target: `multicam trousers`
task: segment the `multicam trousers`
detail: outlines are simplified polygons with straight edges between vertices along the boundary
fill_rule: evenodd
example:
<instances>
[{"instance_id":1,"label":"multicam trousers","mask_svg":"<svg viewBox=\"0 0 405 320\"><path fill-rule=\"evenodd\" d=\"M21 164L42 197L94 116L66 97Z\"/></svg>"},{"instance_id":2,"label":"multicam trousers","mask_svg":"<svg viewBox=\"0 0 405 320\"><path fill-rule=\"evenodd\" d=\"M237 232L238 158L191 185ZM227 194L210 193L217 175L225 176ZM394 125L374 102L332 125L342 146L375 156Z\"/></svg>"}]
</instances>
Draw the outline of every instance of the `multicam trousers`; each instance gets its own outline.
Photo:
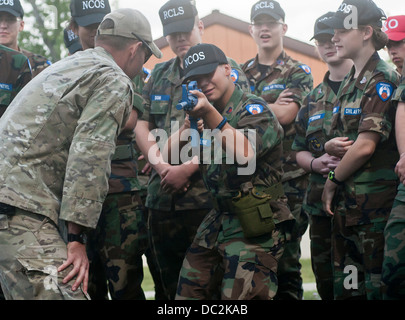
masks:
<instances>
[{"instance_id":1,"label":"multicam trousers","mask_svg":"<svg viewBox=\"0 0 405 320\"><path fill-rule=\"evenodd\" d=\"M61 282L72 269L72 266L58 274L57 270L67 258L67 247L60 235L57 227L50 219L43 216L18 209L12 215L0 215L0 283L6 299L13 300L85 300L89 298L79 289L74 292L71 289L75 279L65 284Z\"/></svg>"},{"instance_id":2,"label":"multicam trousers","mask_svg":"<svg viewBox=\"0 0 405 320\"><path fill-rule=\"evenodd\" d=\"M277 267L278 259L282 256L285 240L284 232L278 224L272 234L250 239L245 239L239 221L235 215L212 210L201 225L184 261L180 274L176 299L181 300L212 300L216 299L227 300L244 300L257 299L268 300L274 298L277 291Z\"/></svg>"}]
</instances>

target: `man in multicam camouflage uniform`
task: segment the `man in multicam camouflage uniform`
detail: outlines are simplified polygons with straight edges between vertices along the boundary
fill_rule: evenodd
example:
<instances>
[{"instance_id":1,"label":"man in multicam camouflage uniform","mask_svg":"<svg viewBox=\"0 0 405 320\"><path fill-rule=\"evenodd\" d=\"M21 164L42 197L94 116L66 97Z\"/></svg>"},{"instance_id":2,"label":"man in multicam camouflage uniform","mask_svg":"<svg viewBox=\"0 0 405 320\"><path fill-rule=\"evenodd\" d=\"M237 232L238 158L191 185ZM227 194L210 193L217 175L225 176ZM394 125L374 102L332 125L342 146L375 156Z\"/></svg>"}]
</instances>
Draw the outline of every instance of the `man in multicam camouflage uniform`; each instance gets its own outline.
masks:
<instances>
[{"instance_id":1,"label":"man in multicam camouflage uniform","mask_svg":"<svg viewBox=\"0 0 405 320\"><path fill-rule=\"evenodd\" d=\"M124 129L133 130L125 127L133 106L134 87L131 79L139 73L146 58L152 53L160 57L161 53L153 42L149 23L139 11L128 9L109 14L100 26L95 48L78 53L50 67L29 83L25 89L12 103L0 121L1 162L0 169L0 199L2 209L0 217L0 244L2 248L0 259L0 278L1 286L7 299L86 299L88 272L88 263L83 232L87 228L95 228L107 193L111 157L114 152L118 134ZM59 219L67 223L69 233L67 246L62 239L57 228Z\"/></svg>"},{"instance_id":2,"label":"man in multicam camouflage uniform","mask_svg":"<svg viewBox=\"0 0 405 320\"><path fill-rule=\"evenodd\" d=\"M383 300L405 300L405 236L404 232L405 228L405 162L404 152L405 152L404 126L405 118L405 61L402 70L402 81L396 92L393 101L398 103L396 118L396 137L398 149L400 156L400 160L396 166L396 172L399 177L400 181L397 195L395 199L391 213L384 231L385 239L384 257L382 274L383 292Z\"/></svg>"},{"instance_id":3,"label":"man in multicam camouflage uniform","mask_svg":"<svg viewBox=\"0 0 405 320\"><path fill-rule=\"evenodd\" d=\"M27 58L22 54L10 49L7 47L0 45L0 117L3 115L9 105L17 94L32 78L31 72Z\"/></svg>"},{"instance_id":4,"label":"man in multicam camouflage uniform","mask_svg":"<svg viewBox=\"0 0 405 320\"><path fill-rule=\"evenodd\" d=\"M16 51L23 53L29 60L31 67L33 77L37 76L41 72L46 68L51 65L51 62L46 58L42 56L23 49L18 46L18 33L24 29L24 23L23 19L24 15L24 11L19 0L14 0L12 1L4 1L0 2L0 29L1 33L0 40L0 44L4 45Z\"/></svg>"},{"instance_id":5,"label":"man in multicam camouflage uniform","mask_svg":"<svg viewBox=\"0 0 405 320\"><path fill-rule=\"evenodd\" d=\"M333 16L333 11L318 18L315 24L313 40L315 39L318 53L321 58L328 66L328 71L324 77L324 81L315 88L311 92L305 99L296 119L296 136L292 147L297 153L297 163L307 171L311 173L308 187L304 201L303 208L308 215L310 224L311 254L311 262L317 285L317 290L322 300L334 300L334 289L332 250L332 217L326 214L322 207L322 191L329 171L335 169L341 157L334 157L325 152L326 137L331 129L331 121L339 88L344 78L351 68L353 64L351 60L341 59L337 56L337 51L332 41L334 29L320 27L320 23ZM354 142L341 139L347 149Z\"/></svg>"},{"instance_id":6,"label":"man in multicam camouflage uniform","mask_svg":"<svg viewBox=\"0 0 405 320\"><path fill-rule=\"evenodd\" d=\"M149 221L151 236L151 247L157 261L166 295L168 299L175 299L178 277L185 253L192 241L198 227L205 216L213 206L199 172L190 175L183 165L175 165L171 166L163 161L156 161L148 187L146 206L149 210ZM163 129L170 135L172 122L183 123L185 116L183 111L176 110L176 106L182 97L182 80L184 76L183 58L189 48L201 42L204 26L198 15L195 5L188 0L171 0L160 8L160 17L163 25L164 33L176 57L169 61L156 65L148 82L143 92L143 96L146 101L145 111L136 128L137 143L146 158L157 143L149 140L148 134L155 129ZM234 78L244 89L248 90L247 80L237 64L232 62ZM173 181L167 188L161 187L162 178ZM167 13L176 11L178 15L171 15ZM183 188L188 186L187 191Z\"/></svg>"},{"instance_id":7,"label":"man in multicam camouflage uniform","mask_svg":"<svg viewBox=\"0 0 405 320\"><path fill-rule=\"evenodd\" d=\"M275 299L302 299L303 295L300 258L301 254L300 245L302 237L308 227L308 217L302 209L302 205L308 183L308 174L296 164L296 152L291 149L295 134L294 121L305 96L313 89L313 80L310 68L288 56L283 49L283 38L288 29L285 23L285 12L277 1L260 1L253 5L251 12L251 18L252 24L249 28L250 32L258 47L258 54L255 59L248 60L242 68L250 82L252 93L264 99L276 115L284 130L285 134L283 143L284 153L283 160L284 164L283 168L284 172L283 181L285 192L289 200L289 205L296 220L294 227L288 237L283 257L279 264L279 291Z\"/></svg>"},{"instance_id":8,"label":"man in multicam camouflage uniform","mask_svg":"<svg viewBox=\"0 0 405 320\"><path fill-rule=\"evenodd\" d=\"M281 181L282 173L282 146L283 130L274 114L262 99L244 92L232 82L231 68L225 55L217 46L206 44L201 44L191 48L185 56L186 74L185 81L196 80L201 91L191 91L198 99L198 103L189 113L190 117L203 119L205 129L213 130L213 134L203 131L201 149L204 154L209 151L209 162L202 163L200 156L200 166L204 181L214 200L214 208L206 217L202 223L184 261L180 275L176 299L216 299L229 300L272 299L277 291L277 262L283 252L285 236L283 231L285 223L293 218L287 204L287 199L284 194ZM179 131L171 136L167 145L171 154L173 147L183 153L179 138L188 126L186 122ZM228 165L228 155L237 161ZM198 165L192 162L188 165L198 171Z\"/></svg>"}]
</instances>

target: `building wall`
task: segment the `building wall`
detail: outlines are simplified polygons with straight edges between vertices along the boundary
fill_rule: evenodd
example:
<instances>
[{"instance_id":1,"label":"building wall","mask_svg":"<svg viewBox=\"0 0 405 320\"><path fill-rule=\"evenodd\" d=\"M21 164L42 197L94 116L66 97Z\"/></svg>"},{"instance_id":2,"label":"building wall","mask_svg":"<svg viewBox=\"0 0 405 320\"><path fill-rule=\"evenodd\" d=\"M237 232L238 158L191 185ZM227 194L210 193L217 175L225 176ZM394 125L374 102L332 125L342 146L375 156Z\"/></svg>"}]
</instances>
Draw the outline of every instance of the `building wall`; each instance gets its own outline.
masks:
<instances>
[{"instance_id":1,"label":"building wall","mask_svg":"<svg viewBox=\"0 0 405 320\"><path fill-rule=\"evenodd\" d=\"M206 28L204 31L203 40L204 43L211 43L222 49L226 55L241 64L245 63L248 60L255 57L257 53L257 48L256 44L250 35L218 24L216 24ZM319 59L314 58L291 49L285 47L285 50L292 58L301 62L311 67L314 79L314 84L315 86L322 82L324 76L327 70L327 67L325 63ZM152 57L145 66L150 69L157 63L169 60L175 57L175 56L168 45L160 49L163 53L163 57L160 61L153 56Z\"/></svg>"}]
</instances>

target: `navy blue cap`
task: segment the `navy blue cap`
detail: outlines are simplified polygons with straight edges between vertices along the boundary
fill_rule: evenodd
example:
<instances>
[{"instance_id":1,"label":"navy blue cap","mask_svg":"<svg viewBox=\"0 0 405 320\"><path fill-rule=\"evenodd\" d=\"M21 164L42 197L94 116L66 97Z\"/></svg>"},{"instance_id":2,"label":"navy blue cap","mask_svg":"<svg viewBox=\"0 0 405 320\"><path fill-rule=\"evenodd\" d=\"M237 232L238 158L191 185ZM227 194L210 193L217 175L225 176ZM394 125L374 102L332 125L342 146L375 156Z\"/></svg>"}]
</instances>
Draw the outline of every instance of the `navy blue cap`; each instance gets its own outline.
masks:
<instances>
[{"instance_id":1,"label":"navy blue cap","mask_svg":"<svg viewBox=\"0 0 405 320\"><path fill-rule=\"evenodd\" d=\"M386 16L382 9L378 8L376 4L371 0L345 0L340 6L334 16L323 23L327 26L334 29L348 29L344 22L348 21L352 25L356 23L359 26L370 25L382 28L382 21ZM353 15L357 12L357 17Z\"/></svg>"},{"instance_id":2,"label":"navy blue cap","mask_svg":"<svg viewBox=\"0 0 405 320\"><path fill-rule=\"evenodd\" d=\"M0 2L0 12L7 12L15 16L16 17L23 18L24 14L24 11L21 4L19 0L6 0Z\"/></svg>"},{"instance_id":3,"label":"navy blue cap","mask_svg":"<svg viewBox=\"0 0 405 320\"><path fill-rule=\"evenodd\" d=\"M325 24L326 21L330 19L334 16L334 13L332 12L328 12L317 19L314 28L314 34L312 38L309 40L315 39L320 35L326 34L327 35L334 35L334 29L331 28L326 25Z\"/></svg>"},{"instance_id":4,"label":"navy blue cap","mask_svg":"<svg viewBox=\"0 0 405 320\"><path fill-rule=\"evenodd\" d=\"M104 17L111 12L110 4L108 0L71 0L70 6L71 14L74 19L79 26L84 27L94 24L102 22Z\"/></svg>"}]
</instances>

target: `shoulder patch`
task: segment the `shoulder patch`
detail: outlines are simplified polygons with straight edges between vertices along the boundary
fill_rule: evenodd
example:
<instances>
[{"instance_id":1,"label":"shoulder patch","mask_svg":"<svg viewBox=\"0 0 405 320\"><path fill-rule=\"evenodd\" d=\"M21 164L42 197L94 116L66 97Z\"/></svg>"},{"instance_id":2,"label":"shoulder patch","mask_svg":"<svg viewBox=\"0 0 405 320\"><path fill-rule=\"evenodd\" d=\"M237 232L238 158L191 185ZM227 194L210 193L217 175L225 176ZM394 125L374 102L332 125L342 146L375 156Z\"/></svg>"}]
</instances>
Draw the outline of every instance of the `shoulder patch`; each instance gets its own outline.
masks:
<instances>
[{"instance_id":1,"label":"shoulder patch","mask_svg":"<svg viewBox=\"0 0 405 320\"><path fill-rule=\"evenodd\" d=\"M236 84L239 79L239 74L238 70L234 69L232 69L231 74L232 81Z\"/></svg>"},{"instance_id":2,"label":"shoulder patch","mask_svg":"<svg viewBox=\"0 0 405 320\"><path fill-rule=\"evenodd\" d=\"M394 90L393 86L391 84L383 82L379 82L376 86L378 96L379 96L381 100L385 102L389 100L392 97Z\"/></svg>"},{"instance_id":3,"label":"shoulder patch","mask_svg":"<svg viewBox=\"0 0 405 320\"><path fill-rule=\"evenodd\" d=\"M312 71L310 67L306 65L300 65L300 68L304 70L305 73L309 75L310 73L311 75Z\"/></svg>"},{"instance_id":4,"label":"shoulder patch","mask_svg":"<svg viewBox=\"0 0 405 320\"><path fill-rule=\"evenodd\" d=\"M260 104L250 104L246 106L246 109L250 114L255 115L260 114L264 111L264 107Z\"/></svg>"}]
</instances>

